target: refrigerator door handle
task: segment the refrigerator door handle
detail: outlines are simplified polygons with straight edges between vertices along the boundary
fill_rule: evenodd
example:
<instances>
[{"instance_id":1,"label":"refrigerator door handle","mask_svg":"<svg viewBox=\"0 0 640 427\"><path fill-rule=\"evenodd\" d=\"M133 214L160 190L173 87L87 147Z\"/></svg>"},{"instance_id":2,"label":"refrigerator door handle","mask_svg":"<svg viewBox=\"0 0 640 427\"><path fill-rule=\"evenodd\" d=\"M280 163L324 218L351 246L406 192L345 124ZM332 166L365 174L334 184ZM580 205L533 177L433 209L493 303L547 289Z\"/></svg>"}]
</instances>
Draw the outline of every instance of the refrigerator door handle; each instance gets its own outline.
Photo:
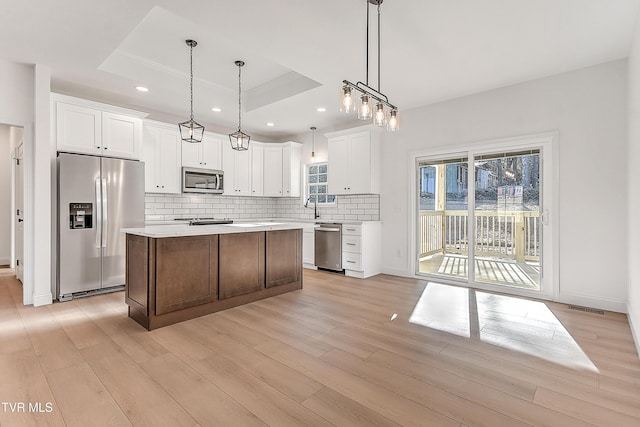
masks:
<instances>
[{"instance_id":1,"label":"refrigerator door handle","mask_svg":"<svg viewBox=\"0 0 640 427\"><path fill-rule=\"evenodd\" d=\"M101 184L101 180L96 178L95 183L95 196L96 206L95 211L96 217L96 223L95 246L97 248L101 248L102 220L102 207Z\"/></svg>"},{"instance_id":2,"label":"refrigerator door handle","mask_svg":"<svg viewBox=\"0 0 640 427\"><path fill-rule=\"evenodd\" d=\"M102 243L102 247L105 248L107 247L108 220L107 216L108 208L107 183L107 179L101 179L102 187L102 211L103 209L102 216L102 236L103 234Z\"/></svg>"}]
</instances>

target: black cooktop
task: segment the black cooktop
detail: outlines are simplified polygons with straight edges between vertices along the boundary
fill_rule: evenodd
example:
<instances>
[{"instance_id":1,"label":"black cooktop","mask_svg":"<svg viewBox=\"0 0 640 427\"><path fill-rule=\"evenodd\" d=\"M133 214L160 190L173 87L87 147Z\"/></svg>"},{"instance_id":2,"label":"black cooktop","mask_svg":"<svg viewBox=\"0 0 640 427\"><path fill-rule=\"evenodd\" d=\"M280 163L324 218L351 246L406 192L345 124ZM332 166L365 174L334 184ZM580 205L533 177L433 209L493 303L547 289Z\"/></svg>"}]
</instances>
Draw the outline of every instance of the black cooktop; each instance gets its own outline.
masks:
<instances>
[{"instance_id":1,"label":"black cooktop","mask_svg":"<svg viewBox=\"0 0 640 427\"><path fill-rule=\"evenodd\" d=\"M207 225L228 224L232 224L234 220L228 219L222 219L206 218L202 218L200 219L193 219L189 221L189 225Z\"/></svg>"}]
</instances>

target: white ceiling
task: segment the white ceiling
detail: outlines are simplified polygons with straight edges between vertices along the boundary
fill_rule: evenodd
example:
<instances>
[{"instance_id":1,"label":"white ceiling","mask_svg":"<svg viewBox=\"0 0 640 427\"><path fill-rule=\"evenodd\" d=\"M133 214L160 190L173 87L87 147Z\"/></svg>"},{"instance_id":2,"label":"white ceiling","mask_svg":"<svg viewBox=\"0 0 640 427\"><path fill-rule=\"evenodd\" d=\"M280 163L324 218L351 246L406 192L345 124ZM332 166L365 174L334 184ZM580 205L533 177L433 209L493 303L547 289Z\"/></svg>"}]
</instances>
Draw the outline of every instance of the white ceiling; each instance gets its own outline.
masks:
<instances>
[{"instance_id":1,"label":"white ceiling","mask_svg":"<svg viewBox=\"0 0 640 427\"><path fill-rule=\"evenodd\" d=\"M186 119L189 114L189 54L184 39L193 38L200 44L194 49L194 93L195 119L218 132L232 132L237 125L237 59L243 59L243 131L274 142L306 131L316 125L319 133L362 123L337 111L341 80L365 81L365 0L325 0L321 2L294 0L259 1L255 0L57 0L0 0L0 58L16 62L45 64L52 69L52 90L150 112L152 117ZM381 89L401 111L415 107L622 58L628 55L640 0L385 0L381 10ZM375 28L373 24L369 85L377 86ZM145 95L133 89L140 83L151 89ZM221 114L210 111L213 106L223 108ZM322 114L315 110L320 105L328 110ZM275 122L275 127L267 127L265 122Z\"/></svg>"}]
</instances>

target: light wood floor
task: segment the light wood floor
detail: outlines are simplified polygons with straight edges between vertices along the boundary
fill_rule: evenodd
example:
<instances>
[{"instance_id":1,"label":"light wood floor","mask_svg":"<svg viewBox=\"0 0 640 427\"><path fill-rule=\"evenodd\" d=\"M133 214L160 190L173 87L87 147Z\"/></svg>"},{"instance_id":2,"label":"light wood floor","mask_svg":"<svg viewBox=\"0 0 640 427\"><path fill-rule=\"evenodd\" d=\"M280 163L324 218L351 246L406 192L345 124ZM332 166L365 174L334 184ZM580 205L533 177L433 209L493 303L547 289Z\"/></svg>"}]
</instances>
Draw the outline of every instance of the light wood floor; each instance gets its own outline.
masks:
<instances>
[{"instance_id":1,"label":"light wood floor","mask_svg":"<svg viewBox=\"0 0 640 427\"><path fill-rule=\"evenodd\" d=\"M36 308L21 305L21 286L10 274L0 274L0 402L0 426L44 425L95 426L109 425L176 426L426 425L431 426L640 426L640 364L625 316L608 312L602 315L571 311L564 305L521 300L433 285L422 282L383 275L364 280L305 270L305 289L150 332L127 318L122 292ZM12 412L8 403L40 403L42 413Z\"/></svg>"}]
</instances>

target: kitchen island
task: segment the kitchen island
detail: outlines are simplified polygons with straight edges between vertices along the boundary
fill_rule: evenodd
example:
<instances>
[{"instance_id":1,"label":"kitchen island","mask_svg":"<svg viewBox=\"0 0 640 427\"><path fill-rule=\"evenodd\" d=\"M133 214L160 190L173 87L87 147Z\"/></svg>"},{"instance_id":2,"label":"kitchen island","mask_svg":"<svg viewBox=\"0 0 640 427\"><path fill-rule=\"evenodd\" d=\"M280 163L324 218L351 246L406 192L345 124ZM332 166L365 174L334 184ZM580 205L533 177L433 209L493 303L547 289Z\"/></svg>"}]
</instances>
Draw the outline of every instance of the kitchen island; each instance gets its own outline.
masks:
<instances>
[{"instance_id":1,"label":"kitchen island","mask_svg":"<svg viewBox=\"0 0 640 427\"><path fill-rule=\"evenodd\" d=\"M154 329L302 288L302 224L274 222L195 226L182 225L153 226L121 230L126 234L126 276L125 299L129 307L129 316L149 330Z\"/></svg>"}]
</instances>

